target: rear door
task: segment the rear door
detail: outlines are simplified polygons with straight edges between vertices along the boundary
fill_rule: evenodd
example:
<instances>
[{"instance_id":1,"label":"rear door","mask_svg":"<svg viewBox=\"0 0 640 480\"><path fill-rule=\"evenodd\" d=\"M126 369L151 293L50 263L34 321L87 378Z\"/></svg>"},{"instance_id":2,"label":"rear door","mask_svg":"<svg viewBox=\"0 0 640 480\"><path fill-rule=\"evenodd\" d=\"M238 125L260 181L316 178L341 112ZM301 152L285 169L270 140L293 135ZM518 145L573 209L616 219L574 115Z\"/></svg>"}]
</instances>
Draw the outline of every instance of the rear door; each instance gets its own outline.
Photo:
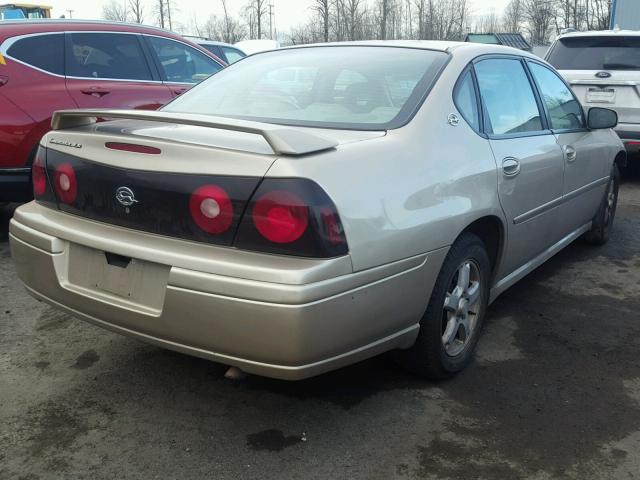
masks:
<instances>
[{"instance_id":1,"label":"rear door","mask_svg":"<svg viewBox=\"0 0 640 480\"><path fill-rule=\"evenodd\" d=\"M147 59L139 34L105 32L76 32L66 34L66 71L67 75L66 86L78 107L85 108L123 108L155 110L173 98L160 80Z\"/></svg>"},{"instance_id":2,"label":"rear door","mask_svg":"<svg viewBox=\"0 0 640 480\"><path fill-rule=\"evenodd\" d=\"M196 84L221 70L223 66L200 51L184 43L164 37L145 35L144 37L155 60L162 79L169 88L174 97L183 93L191 87Z\"/></svg>"},{"instance_id":3,"label":"rear door","mask_svg":"<svg viewBox=\"0 0 640 480\"><path fill-rule=\"evenodd\" d=\"M482 58L474 64L484 112L484 130L488 137L498 168L498 193L507 221L508 238L505 260L499 275L505 276L522 266L559 240L562 230L559 224L559 208L562 201L564 165L561 150L554 135L548 127L522 59L518 57L496 57Z\"/></svg>"},{"instance_id":4,"label":"rear door","mask_svg":"<svg viewBox=\"0 0 640 480\"><path fill-rule=\"evenodd\" d=\"M528 61L528 65L544 103L548 121L563 152L565 167L563 192L564 200L562 208L562 224L571 232L591 220L601 200L608 176L608 162L609 148L608 137L588 130L583 109L571 90L557 74L547 67L537 62Z\"/></svg>"},{"instance_id":5,"label":"rear door","mask_svg":"<svg viewBox=\"0 0 640 480\"><path fill-rule=\"evenodd\" d=\"M5 98L2 104L6 106L0 110L0 166L21 166L26 164L43 134L50 129L50 118L54 110L74 108L75 104L67 92L65 85L64 70L64 33L44 33L12 37L3 42L0 51L0 95Z\"/></svg>"},{"instance_id":6,"label":"rear door","mask_svg":"<svg viewBox=\"0 0 640 480\"><path fill-rule=\"evenodd\" d=\"M559 39L554 45L547 55L547 61L560 71L570 84L577 97L586 107L599 106L617 110L620 124L640 124L640 36L629 36L614 34L595 36L570 36Z\"/></svg>"}]
</instances>

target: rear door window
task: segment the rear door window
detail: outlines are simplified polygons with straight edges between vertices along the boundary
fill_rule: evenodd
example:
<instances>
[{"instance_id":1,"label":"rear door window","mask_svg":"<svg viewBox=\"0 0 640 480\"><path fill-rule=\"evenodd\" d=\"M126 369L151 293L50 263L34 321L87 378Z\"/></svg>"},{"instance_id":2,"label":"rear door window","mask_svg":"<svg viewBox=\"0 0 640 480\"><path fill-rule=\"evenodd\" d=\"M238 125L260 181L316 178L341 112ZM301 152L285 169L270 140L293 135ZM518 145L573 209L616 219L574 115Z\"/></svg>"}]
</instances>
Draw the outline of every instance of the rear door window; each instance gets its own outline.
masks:
<instances>
[{"instance_id":1,"label":"rear door window","mask_svg":"<svg viewBox=\"0 0 640 480\"><path fill-rule=\"evenodd\" d=\"M547 61L559 70L640 70L640 37L622 36L617 35L613 37L604 36L582 37L568 37L558 40L548 54Z\"/></svg>"},{"instance_id":2,"label":"rear door window","mask_svg":"<svg viewBox=\"0 0 640 480\"><path fill-rule=\"evenodd\" d=\"M456 106L462 115L472 128L476 131L480 131L480 124L477 99L471 71L467 71L461 78L456 86L454 93L454 101Z\"/></svg>"},{"instance_id":3,"label":"rear door window","mask_svg":"<svg viewBox=\"0 0 640 480\"><path fill-rule=\"evenodd\" d=\"M524 134L543 130L541 116L531 84L521 61L517 59L489 59L478 62L475 66L482 101L487 114L489 125L484 125L489 133L500 135Z\"/></svg>"},{"instance_id":4,"label":"rear door window","mask_svg":"<svg viewBox=\"0 0 640 480\"><path fill-rule=\"evenodd\" d=\"M17 40L7 51L8 56L27 64L50 73L64 75L64 34L61 33L57 34L51 34L31 36Z\"/></svg>"},{"instance_id":5,"label":"rear door window","mask_svg":"<svg viewBox=\"0 0 640 480\"><path fill-rule=\"evenodd\" d=\"M246 55L242 54L239 50L233 48L227 47L221 46L223 47L220 47L226 58L228 63L230 64L235 62L243 58Z\"/></svg>"},{"instance_id":6,"label":"rear door window","mask_svg":"<svg viewBox=\"0 0 640 480\"><path fill-rule=\"evenodd\" d=\"M530 62L529 67L539 87L541 96L548 111L552 129L579 129L584 127L583 111L579 103L567 85L551 70L539 64Z\"/></svg>"},{"instance_id":7,"label":"rear door window","mask_svg":"<svg viewBox=\"0 0 640 480\"><path fill-rule=\"evenodd\" d=\"M160 37L148 36L148 40L159 61L163 73L167 82L176 83L197 83L207 78L222 69L221 65L201 52L185 44L172 40Z\"/></svg>"},{"instance_id":8,"label":"rear door window","mask_svg":"<svg viewBox=\"0 0 640 480\"><path fill-rule=\"evenodd\" d=\"M141 47L138 35L113 33L72 33L67 51L67 75L72 77L110 79L135 80L144 81L152 80L152 75Z\"/></svg>"}]
</instances>

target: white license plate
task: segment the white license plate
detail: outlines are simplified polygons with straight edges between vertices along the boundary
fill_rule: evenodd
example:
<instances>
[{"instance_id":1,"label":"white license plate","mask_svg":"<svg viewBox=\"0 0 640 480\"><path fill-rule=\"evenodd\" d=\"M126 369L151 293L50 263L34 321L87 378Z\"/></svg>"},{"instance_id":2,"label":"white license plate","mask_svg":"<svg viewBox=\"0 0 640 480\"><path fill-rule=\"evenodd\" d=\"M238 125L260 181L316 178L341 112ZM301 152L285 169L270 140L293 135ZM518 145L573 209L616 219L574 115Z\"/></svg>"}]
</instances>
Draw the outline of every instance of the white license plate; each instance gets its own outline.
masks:
<instances>
[{"instance_id":1,"label":"white license plate","mask_svg":"<svg viewBox=\"0 0 640 480\"><path fill-rule=\"evenodd\" d=\"M586 103L615 103L616 91L614 88L599 88L593 87L588 89L586 99Z\"/></svg>"}]
</instances>

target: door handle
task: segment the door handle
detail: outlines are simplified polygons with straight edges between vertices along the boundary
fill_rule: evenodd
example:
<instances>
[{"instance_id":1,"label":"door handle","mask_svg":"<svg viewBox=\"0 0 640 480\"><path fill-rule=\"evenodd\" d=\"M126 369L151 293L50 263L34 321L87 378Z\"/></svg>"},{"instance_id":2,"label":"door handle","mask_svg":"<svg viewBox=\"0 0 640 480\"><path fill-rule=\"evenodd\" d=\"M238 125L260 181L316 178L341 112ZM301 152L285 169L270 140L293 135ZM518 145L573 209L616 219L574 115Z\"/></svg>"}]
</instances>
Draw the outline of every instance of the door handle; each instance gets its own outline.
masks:
<instances>
[{"instance_id":1,"label":"door handle","mask_svg":"<svg viewBox=\"0 0 640 480\"><path fill-rule=\"evenodd\" d=\"M173 90L176 95L180 95L184 93L189 89L187 88L177 88Z\"/></svg>"},{"instance_id":2,"label":"door handle","mask_svg":"<svg viewBox=\"0 0 640 480\"><path fill-rule=\"evenodd\" d=\"M575 161L577 157L577 152L574 147L573 147L569 145L564 145L563 150L567 162L571 163Z\"/></svg>"},{"instance_id":3,"label":"door handle","mask_svg":"<svg viewBox=\"0 0 640 480\"><path fill-rule=\"evenodd\" d=\"M100 87L89 87L91 88L83 89L80 92L86 95L89 95L100 98L110 93L110 91Z\"/></svg>"},{"instance_id":4,"label":"door handle","mask_svg":"<svg viewBox=\"0 0 640 480\"><path fill-rule=\"evenodd\" d=\"M511 157L507 157L503 159L502 164L503 175L506 177L513 177L517 176L520 172L521 168L520 162L517 158Z\"/></svg>"}]
</instances>

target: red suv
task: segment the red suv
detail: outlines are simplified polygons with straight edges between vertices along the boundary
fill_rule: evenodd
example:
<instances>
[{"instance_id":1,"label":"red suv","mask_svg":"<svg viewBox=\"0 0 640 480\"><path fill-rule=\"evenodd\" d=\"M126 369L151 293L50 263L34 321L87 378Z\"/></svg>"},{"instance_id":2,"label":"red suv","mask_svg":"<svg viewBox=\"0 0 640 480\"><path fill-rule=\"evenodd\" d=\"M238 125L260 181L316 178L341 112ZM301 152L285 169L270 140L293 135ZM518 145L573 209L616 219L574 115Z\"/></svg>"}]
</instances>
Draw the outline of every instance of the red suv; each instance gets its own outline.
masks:
<instances>
[{"instance_id":1,"label":"red suv","mask_svg":"<svg viewBox=\"0 0 640 480\"><path fill-rule=\"evenodd\" d=\"M27 200L30 195L30 165L40 138L49 130L52 113L56 110L74 108L121 108L156 109L182 93L194 84L223 68L224 63L208 51L181 37L161 29L146 26L95 21L49 20L31 21L0 21L0 202Z\"/></svg>"}]
</instances>

